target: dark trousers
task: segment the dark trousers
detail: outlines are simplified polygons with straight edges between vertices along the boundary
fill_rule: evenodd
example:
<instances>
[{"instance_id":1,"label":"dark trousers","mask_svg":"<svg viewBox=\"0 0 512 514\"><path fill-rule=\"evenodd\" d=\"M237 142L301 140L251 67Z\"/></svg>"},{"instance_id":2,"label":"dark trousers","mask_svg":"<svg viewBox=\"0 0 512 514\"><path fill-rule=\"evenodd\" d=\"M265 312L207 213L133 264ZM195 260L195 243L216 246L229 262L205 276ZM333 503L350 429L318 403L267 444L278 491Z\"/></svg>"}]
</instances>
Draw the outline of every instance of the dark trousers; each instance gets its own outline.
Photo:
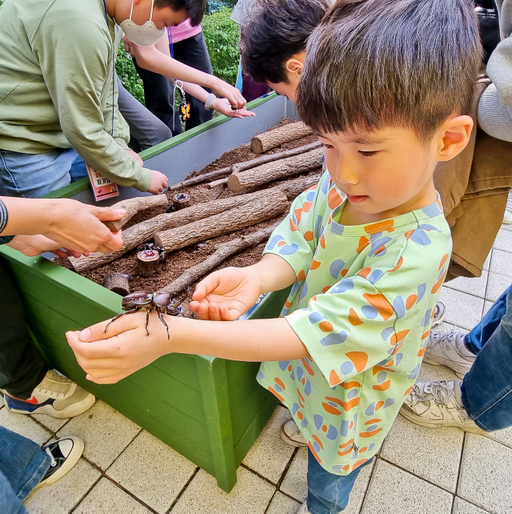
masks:
<instances>
[{"instance_id":1,"label":"dark trousers","mask_svg":"<svg viewBox=\"0 0 512 514\"><path fill-rule=\"evenodd\" d=\"M5 263L0 258L0 289L2 296L2 305L0 309L0 325L2 329L0 333L0 388L14 396L23 399L30 398L32 391L43 379L48 369L42 357L31 343L25 318L25 313L21 297Z\"/></svg>"},{"instance_id":2,"label":"dark trousers","mask_svg":"<svg viewBox=\"0 0 512 514\"><path fill-rule=\"evenodd\" d=\"M143 82L146 107L156 116L169 127L174 136L182 132L180 114L174 107L174 94L172 81L163 76L139 67L134 59L135 66ZM205 41L202 32L194 36L173 44L172 46L175 59L198 70L211 74L212 69ZM187 93L185 98L190 104L190 118L186 120L185 129L188 130L213 118L213 111L207 111L204 107L204 103Z\"/></svg>"}]
</instances>

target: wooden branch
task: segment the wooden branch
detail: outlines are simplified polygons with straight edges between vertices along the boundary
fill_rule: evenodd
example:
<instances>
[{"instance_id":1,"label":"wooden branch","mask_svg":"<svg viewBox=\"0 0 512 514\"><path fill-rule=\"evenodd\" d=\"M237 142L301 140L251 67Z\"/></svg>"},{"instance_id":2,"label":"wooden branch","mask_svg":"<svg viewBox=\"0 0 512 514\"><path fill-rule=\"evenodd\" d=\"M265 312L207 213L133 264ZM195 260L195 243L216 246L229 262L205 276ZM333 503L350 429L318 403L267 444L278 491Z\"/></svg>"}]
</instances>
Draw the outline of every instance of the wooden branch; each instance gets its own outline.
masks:
<instances>
[{"instance_id":1,"label":"wooden branch","mask_svg":"<svg viewBox=\"0 0 512 514\"><path fill-rule=\"evenodd\" d=\"M242 190L257 186L276 180L288 178L290 176L305 172L322 166L323 148L311 150L311 151L275 162L264 164L246 171L230 175L228 181L228 188L234 192L241 192Z\"/></svg>"},{"instance_id":2,"label":"wooden branch","mask_svg":"<svg viewBox=\"0 0 512 514\"><path fill-rule=\"evenodd\" d=\"M244 204L219 214L209 217L207 221L200 220L192 223L159 233L154 236L155 243L162 248L169 252L184 248L199 242L230 233L275 217L289 208L289 203L284 193L271 191L262 191L267 194L259 199L248 201L246 195Z\"/></svg>"},{"instance_id":3,"label":"wooden branch","mask_svg":"<svg viewBox=\"0 0 512 514\"><path fill-rule=\"evenodd\" d=\"M207 173L190 178L178 183L169 186L167 191L172 191L178 189L189 186L194 185L229 174L232 172L232 166L228 166L223 168Z\"/></svg>"},{"instance_id":4,"label":"wooden branch","mask_svg":"<svg viewBox=\"0 0 512 514\"><path fill-rule=\"evenodd\" d=\"M315 141L315 142L292 149L283 151L268 155L266 155L240 163L234 164L232 166L232 173L237 173L260 165L296 155L301 154L322 146L321 141Z\"/></svg>"},{"instance_id":5,"label":"wooden branch","mask_svg":"<svg viewBox=\"0 0 512 514\"><path fill-rule=\"evenodd\" d=\"M312 129L301 122L294 122L274 129L253 137L251 141L251 150L255 153L259 154L276 147L286 142L297 140L312 133Z\"/></svg>"},{"instance_id":6,"label":"wooden branch","mask_svg":"<svg viewBox=\"0 0 512 514\"><path fill-rule=\"evenodd\" d=\"M188 208L171 213L163 213L148 220L135 225L123 231L123 249L106 254L95 252L86 257L68 257L75 271L81 273L112 261L120 257L139 245L153 238L156 233L193 222L225 211L248 202L254 199L269 194L265 190L248 195L243 195L220 199L209 202L195 204Z\"/></svg>"},{"instance_id":7,"label":"wooden branch","mask_svg":"<svg viewBox=\"0 0 512 514\"><path fill-rule=\"evenodd\" d=\"M211 182L207 184L208 189L212 189L218 186L219 185L227 184L228 180L228 177L225 177Z\"/></svg>"},{"instance_id":8,"label":"wooden branch","mask_svg":"<svg viewBox=\"0 0 512 514\"><path fill-rule=\"evenodd\" d=\"M176 295L191 285L199 279L218 266L229 257L246 249L255 246L264 241L268 240L272 232L277 225L269 227L218 245L215 252L203 261L188 269L174 281L163 288L160 291Z\"/></svg>"},{"instance_id":9,"label":"wooden branch","mask_svg":"<svg viewBox=\"0 0 512 514\"><path fill-rule=\"evenodd\" d=\"M111 231L116 232L120 230L133 216L139 212L153 207L164 206L168 206L169 204L166 194L159 194L159 195L135 197L123 200L113 205L112 208L119 209L123 209L127 212L120 220L103 222Z\"/></svg>"}]
</instances>

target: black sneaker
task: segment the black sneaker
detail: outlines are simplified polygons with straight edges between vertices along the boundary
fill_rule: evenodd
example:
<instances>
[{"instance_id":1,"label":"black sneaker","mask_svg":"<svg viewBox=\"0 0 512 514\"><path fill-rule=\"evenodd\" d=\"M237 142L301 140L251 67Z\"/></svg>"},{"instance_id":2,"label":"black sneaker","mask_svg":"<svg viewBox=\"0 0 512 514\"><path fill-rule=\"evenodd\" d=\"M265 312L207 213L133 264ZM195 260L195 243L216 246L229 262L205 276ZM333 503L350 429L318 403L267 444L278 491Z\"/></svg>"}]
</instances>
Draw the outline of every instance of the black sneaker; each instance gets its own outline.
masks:
<instances>
[{"instance_id":1,"label":"black sneaker","mask_svg":"<svg viewBox=\"0 0 512 514\"><path fill-rule=\"evenodd\" d=\"M51 458L51 463L49 468L45 475L37 487L53 483L63 477L79 460L84 450L84 443L82 439L74 436L68 436L55 441L51 442L43 446L42 450L46 452Z\"/></svg>"}]
</instances>

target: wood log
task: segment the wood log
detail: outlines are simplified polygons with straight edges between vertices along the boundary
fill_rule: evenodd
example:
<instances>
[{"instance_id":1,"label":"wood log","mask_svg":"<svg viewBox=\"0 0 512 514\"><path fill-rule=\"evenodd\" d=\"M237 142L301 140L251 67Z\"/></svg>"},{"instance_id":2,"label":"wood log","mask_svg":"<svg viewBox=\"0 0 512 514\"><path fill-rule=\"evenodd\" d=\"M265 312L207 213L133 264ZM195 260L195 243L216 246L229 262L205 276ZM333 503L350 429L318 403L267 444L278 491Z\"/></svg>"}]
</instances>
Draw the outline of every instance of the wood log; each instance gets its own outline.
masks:
<instances>
[{"instance_id":1,"label":"wood log","mask_svg":"<svg viewBox=\"0 0 512 514\"><path fill-rule=\"evenodd\" d=\"M246 249L255 246L264 241L268 240L272 232L277 224L246 235L221 244L217 245L215 252L203 261L188 269L174 281L163 288L160 291L176 295L190 286L200 278L205 275L225 261L229 257Z\"/></svg>"},{"instance_id":2,"label":"wood log","mask_svg":"<svg viewBox=\"0 0 512 514\"><path fill-rule=\"evenodd\" d=\"M188 195L184 193L177 193L177 194L173 196L173 202L177 209L178 210L180 210L184 208L187 208L192 204Z\"/></svg>"},{"instance_id":3,"label":"wood log","mask_svg":"<svg viewBox=\"0 0 512 514\"><path fill-rule=\"evenodd\" d=\"M167 191L171 191L197 184L226 175L229 175L232 171L232 166L229 166L207 173L190 178L178 183L169 186Z\"/></svg>"},{"instance_id":4,"label":"wood log","mask_svg":"<svg viewBox=\"0 0 512 514\"><path fill-rule=\"evenodd\" d=\"M321 167L322 165L323 149L319 148L310 151L306 153L291 157L275 162L264 164L246 171L230 175L228 181L228 188L234 192L240 192L245 189L258 186L276 180L282 179Z\"/></svg>"},{"instance_id":5,"label":"wood log","mask_svg":"<svg viewBox=\"0 0 512 514\"><path fill-rule=\"evenodd\" d=\"M103 286L112 291L124 296L128 295L130 291L129 288L129 275L120 273L111 273L106 275L103 281Z\"/></svg>"},{"instance_id":6,"label":"wood log","mask_svg":"<svg viewBox=\"0 0 512 514\"><path fill-rule=\"evenodd\" d=\"M170 205L169 204L166 194L158 194L160 195L147 196L131 198L123 200L111 206L112 208L119 209L124 209L126 212L124 216L118 220L114 221L103 222L111 231L116 232L120 230L134 215L141 211L154 207L162 206L162 207Z\"/></svg>"},{"instance_id":7,"label":"wood log","mask_svg":"<svg viewBox=\"0 0 512 514\"><path fill-rule=\"evenodd\" d=\"M144 277L148 277L153 275L161 270L162 261L159 252L154 250L142 250L137 253L137 273Z\"/></svg>"},{"instance_id":8,"label":"wood log","mask_svg":"<svg viewBox=\"0 0 512 514\"><path fill-rule=\"evenodd\" d=\"M253 137L251 140L251 150L255 153L259 154L276 147L286 142L297 140L312 133L312 129L303 123L301 122L294 122L274 129Z\"/></svg>"},{"instance_id":9,"label":"wood log","mask_svg":"<svg viewBox=\"0 0 512 514\"><path fill-rule=\"evenodd\" d=\"M266 195L257 200L246 201L244 205L234 208L222 213L212 216L206 221L202 220L159 233L154 236L155 243L168 252L174 251L194 244L199 242L230 233L275 217L289 208L289 203L283 192L263 191Z\"/></svg>"},{"instance_id":10,"label":"wood log","mask_svg":"<svg viewBox=\"0 0 512 514\"><path fill-rule=\"evenodd\" d=\"M271 162L303 153L305 153L309 151L322 146L321 141L315 141L315 142L292 149L268 155L266 155L240 163L233 164L231 167L232 169L232 173L237 173L266 163Z\"/></svg>"},{"instance_id":11,"label":"wood log","mask_svg":"<svg viewBox=\"0 0 512 514\"><path fill-rule=\"evenodd\" d=\"M150 240L156 233L193 222L220 213L237 206L242 205L252 200L268 195L268 191L261 191L248 195L233 196L208 202L195 204L188 208L170 213L163 213L148 220L135 225L123 231L123 249L106 254L95 252L86 257L82 256L78 258L70 257L68 258L76 272L81 273L112 261L127 253L139 245Z\"/></svg>"},{"instance_id":12,"label":"wood log","mask_svg":"<svg viewBox=\"0 0 512 514\"><path fill-rule=\"evenodd\" d=\"M274 190L280 190L286 195L288 200L291 201L295 199L300 194L318 183L321 176L321 172L317 174L313 174L305 177L300 177L296 179L284 182L271 189Z\"/></svg>"}]
</instances>

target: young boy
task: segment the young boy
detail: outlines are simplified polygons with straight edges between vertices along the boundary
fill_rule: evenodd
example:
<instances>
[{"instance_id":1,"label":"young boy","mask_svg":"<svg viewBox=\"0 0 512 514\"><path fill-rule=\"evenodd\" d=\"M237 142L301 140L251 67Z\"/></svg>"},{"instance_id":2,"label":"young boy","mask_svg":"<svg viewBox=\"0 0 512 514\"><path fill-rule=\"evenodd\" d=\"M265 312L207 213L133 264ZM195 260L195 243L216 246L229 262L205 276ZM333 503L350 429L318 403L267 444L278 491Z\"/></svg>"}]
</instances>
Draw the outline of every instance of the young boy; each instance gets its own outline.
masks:
<instances>
[{"instance_id":1,"label":"young boy","mask_svg":"<svg viewBox=\"0 0 512 514\"><path fill-rule=\"evenodd\" d=\"M325 147L327 169L317 186L297 197L286 220L276 228L259 263L245 268L228 268L211 274L198 284L191 307L201 320L166 317L172 339L154 312L150 317L149 333L146 337L144 312L125 316L107 326L107 321L67 336L80 364L95 383L113 383L164 355L171 352L213 355L221 358L263 362L257 379L289 408L309 446L308 498L299 513L330 514L344 510L356 476L378 451L418 373L438 293L447 270L451 248L450 232L433 184L433 170L439 161L449 160L465 148L473 123L467 113L480 60L480 46L471 1L455 0L447 11L443 0L339 0L311 36L296 96L300 117L318 133ZM252 306L261 293L292 286L280 318L231 322Z\"/></svg>"}]
</instances>

